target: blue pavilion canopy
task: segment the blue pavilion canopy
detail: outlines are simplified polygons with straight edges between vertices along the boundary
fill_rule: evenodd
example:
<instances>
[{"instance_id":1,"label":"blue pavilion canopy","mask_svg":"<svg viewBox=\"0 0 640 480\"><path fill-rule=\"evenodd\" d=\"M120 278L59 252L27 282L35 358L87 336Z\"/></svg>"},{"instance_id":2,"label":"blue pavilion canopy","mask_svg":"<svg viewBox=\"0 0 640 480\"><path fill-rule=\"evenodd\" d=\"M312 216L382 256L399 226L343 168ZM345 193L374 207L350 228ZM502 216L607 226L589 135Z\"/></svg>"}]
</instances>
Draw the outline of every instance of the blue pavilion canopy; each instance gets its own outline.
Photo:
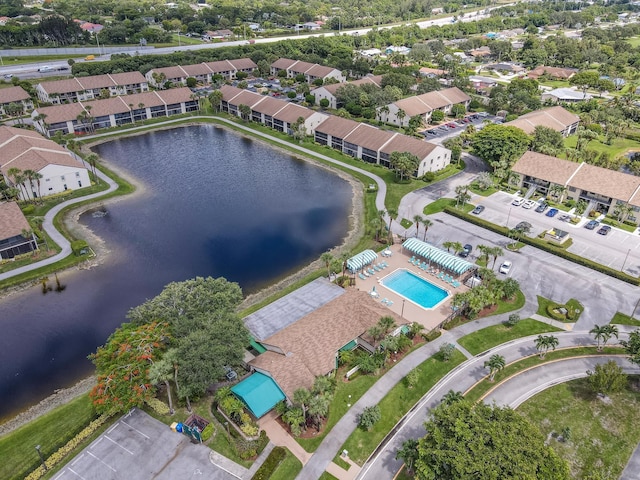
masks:
<instances>
[{"instance_id":1,"label":"blue pavilion canopy","mask_svg":"<svg viewBox=\"0 0 640 480\"><path fill-rule=\"evenodd\" d=\"M440 249L428 243L415 238L410 238L403 243L403 247L416 255L423 257L431 263L435 263L442 268L449 270L459 275L476 267L475 265L455 255Z\"/></svg>"},{"instance_id":2,"label":"blue pavilion canopy","mask_svg":"<svg viewBox=\"0 0 640 480\"><path fill-rule=\"evenodd\" d=\"M270 377L261 373L256 372L231 388L232 392L243 401L256 418L259 418L270 411L276 404L285 399L285 395L275 381Z\"/></svg>"},{"instance_id":3,"label":"blue pavilion canopy","mask_svg":"<svg viewBox=\"0 0 640 480\"><path fill-rule=\"evenodd\" d=\"M352 272L354 272L361 269L365 266L370 264L377 259L378 256L377 253L372 250L366 250L352 257L347 260L347 268Z\"/></svg>"}]
</instances>

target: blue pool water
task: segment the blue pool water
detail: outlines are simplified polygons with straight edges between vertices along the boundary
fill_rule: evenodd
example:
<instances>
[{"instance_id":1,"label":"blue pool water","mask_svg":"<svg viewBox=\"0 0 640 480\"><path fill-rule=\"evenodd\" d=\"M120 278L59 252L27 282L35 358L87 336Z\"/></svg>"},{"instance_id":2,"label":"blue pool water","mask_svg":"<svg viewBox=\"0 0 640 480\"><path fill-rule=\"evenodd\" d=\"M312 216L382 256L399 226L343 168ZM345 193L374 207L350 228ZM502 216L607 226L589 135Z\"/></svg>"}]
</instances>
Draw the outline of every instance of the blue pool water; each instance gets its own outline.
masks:
<instances>
[{"instance_id":1,"label":"blue pool water","mask_svg":"<svg viewBox=\"0 0 640 480\"><path fill-rule=\"evenodd\" d=\"M388 276L382 279L382 284L389 289L401 296L425 308L432 308L449 296L447 291L431 283L409 271L404 269L399 269Z\"/></svg>"}]
</instances>

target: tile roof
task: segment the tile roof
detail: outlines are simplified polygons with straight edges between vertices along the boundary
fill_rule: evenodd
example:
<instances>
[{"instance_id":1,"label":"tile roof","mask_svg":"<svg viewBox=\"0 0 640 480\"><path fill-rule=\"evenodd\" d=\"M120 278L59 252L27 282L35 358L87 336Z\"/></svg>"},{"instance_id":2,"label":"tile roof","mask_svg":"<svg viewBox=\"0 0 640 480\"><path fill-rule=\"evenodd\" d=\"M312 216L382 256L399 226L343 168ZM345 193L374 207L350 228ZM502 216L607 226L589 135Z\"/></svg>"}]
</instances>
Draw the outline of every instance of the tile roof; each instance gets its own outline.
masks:
<instances>
[{"instance_id":1,"label":"tile roof","mask_svg":"<svg viewBox=\"0 0 640 480\"><path fill-rule=\"evenodd\" d=\"M316 376L329 374L335 367L335 360L338 350L351 341L364 334L384 316L392 316L398 326L408 322L372 298L367 292L347 288L345 293L266 339L261 343L279 348L285 354L279 354L271 351L260 355L250 362L251 365L267 371L290 399L297 388L311 386Z\"/></svg>"},{"instance_id":2,"label":"tile roof","mask_svg":"<svg viewBox=\"0 0 640 480\"><path fill-rule=\"evenodd\" d=\"M382 147L381 151L388 154L395 152L407 152L417 156L419 160L426 158L436 148L435 144L404 135L396 135L386 144Z\"/></svg>"},{"instance_id":3,"label":"tile roof","mask_svg":"<svg viewBox=\"0 0 640 480\"><path fill-rule=\"evenodd\" d=\"M239 59L235 59L226 61L231 64L234 68L238 70L257 69L258 67L254 61L249 58L243 58Z\"/></svg>"},{"instance_id":4,"label":"tile roof","mask_svg":"<svg viewBox=\"0 0 640 480\"><path fill-rule=\"evenodd\" d=\"M1 88L0 91L0 104L4 104L14 102L19 102L23 100L28 100L30 97L28 93L20 86L11 86L13 87Z\"/></svg>"},{"instance_id":5,"label":"tile roof","mask_svg":"<svg viewBox=\"0 0 640 480\"><path fill-rule=\"evenodd\" d=\"M169 80L176 79L180 79L188 76L184 69L179 66L168 66L170 67L165 67L153 69L152 73L164 74L166 79Z\"/></svg>"},{"instance_id":6,"label":"tile roof","mask_svg":"<svg viewBox=\"0 0 640 480\"><path fill-rule=\"evenodd\" d=\"M5 203L0 203L0 240L11 238L22 234L22 230L30 230L31 228L20 208L16 202L9 202Z\"/></svg>"},{"instance_id":7,"label":"tile roof","mask_svg":"<svg viewBox=\"0 0 640 480\"><path fill-rule=\"evenodd\" d=\"M545 73L552 77L564 79L569 79L579 71L577 69L556 67L538 66L527 74L528 77L533 78L537 78L545 74Z\"/></svg>"},{"instance_id":8,"label":"tile roof","mask_svg":"<svg viewBox=\"0 0 640 480\"><path fill-rule=\"evenodd\" d=\"M564 130L575 123L579 122L580 118L560 106L552 107L534 111L521 116L515 120L505 123L505 126L514 126L519 128L528 134L533 134L536 126L543 126L554 129L556 131L560 132Z\"/></svg>"},{"instance_id":9,"label":"tile roof","mask_svg":"<svg viewBox=\"0 0 640 480\"><path fill-rule=\"evenodd\" d=\"M297 61L295 60L283 58L280 58L271 64L271 67L283 70L285 70L292 66Z\"/></svg>"},{"instance_id":10,"label":"tile roof","mask_svg":"<svg viewBox=\"0 0 640 480\"><path fill-rule=\"evenodd\" d=\"M410 117L417 115L422 115L432 111L446 106L465 102L470 100L469 96L456 87L430 92L416 96L410 97L394 102L398 108L404 110L407 116Z\"/></svg>"},{"instance_id":11,"label":"tile roof","mask_svg":"<svg viewBox=\"0 0 640 480\"><path fill-rule=\"evenodd\" d=\"M68 104L64 104L45 107L39 107L34 111L38 114L46 115L45 122L50 125L76 119L84 110L81 103L72 103Z\"/></svg>"},{"instance_id":12,"label":"tile roof","mask_svg":"<svg viewBox=\"0 0 640 480\"><path fill-rule=\"evenodd\" d=\"M325 85L317 88L322 88L331 94L335 96L338 89L346 85L354 85L358 86L365 85L374 85L380 88L382 79L382 75L378 75L376 76L366 76L361 79L349 82L337 83Z\"/></svg>"},{"instance_id":13,"label":"tile roof","mask_svg":"<svg viewBox=\"0 0 640 480\"><path fill-rule=\"evenodd\" d=\"M398 133L388 132L366 124L361 123L344 138L345 141L359 145L370 150L377 151L386 143Z\"/></svg>"},{"instance_id":14,"label":"tile roof","mask_svg":"<svg viewBox=\"0 0 640 480\"><path fill-rule=\"evenodd\" d=\"M267 96L263 96L261 101L253 105L252 109L260 113L273 117L274 115L285 107L286 102Z\"/></svg>"},{"instance_id":15,"label":"tile roof","mask_svg":"<svg viewBox=\"0 0 640 480\"><path fill-rule=\"evenodd\" d=\"M284 108L277 112L273 117L277 119L286 122L290 124L295 122L301 117L305 119L305 120L315 113L313 110L294 104L286 102L282 102L285 103Z\"/></svg>"}]
</instances>

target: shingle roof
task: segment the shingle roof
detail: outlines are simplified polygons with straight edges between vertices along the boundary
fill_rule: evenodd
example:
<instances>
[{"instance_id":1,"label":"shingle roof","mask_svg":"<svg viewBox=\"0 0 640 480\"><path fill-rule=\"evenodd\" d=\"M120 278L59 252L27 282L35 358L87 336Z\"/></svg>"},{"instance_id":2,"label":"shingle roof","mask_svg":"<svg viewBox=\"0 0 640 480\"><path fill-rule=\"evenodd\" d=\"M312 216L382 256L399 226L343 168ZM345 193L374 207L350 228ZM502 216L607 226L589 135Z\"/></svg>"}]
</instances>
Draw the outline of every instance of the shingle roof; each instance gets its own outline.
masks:
<instances>
[{"instance_id":1,"label":"shingle roof","mask_svg":"<svg viewBox=\"0 0 640 480\"><path fill-rule=\"evenodd\" d=\"M536 126L542 126L554 129L556 131L561 132L574 123L579 122L580 118L560 106L556 106L535 111L525 114L514 120L506 123L505 126L514 126L522 129L526 134L533 134Z\"/></svg>"},{"instance_id":2,"label":"shingle roof","mask_svg":"<svg viewBox=\"0 0 640 480\"><path fill-rule=\"evenodd\" d=\"M297 61L295 60L284 58L280 58L271 64L271 67L274 68L285 70L292 66Z\"/></svg>"},{"instance_id":3,"label":"shingle roof","mask_svg":"<svg viewBox=\"0 0 640 480\"><path fill-rule=\"evenodd\" d=\"M442 108L446 106L465 102L470 100L469 96L456 87L437 91L429 92L421 95L410 97L394 102L398 108L404 110L408 117L425 114L439 108Z\"/></svg>"},{"instance_id":4,"label":"shingle roof","mask_svg":"<svg viewBox=\"0 0 640 480\"><path fill-rule=\"evenodd\" d=\"M322 88L328 92L335 96L338 89L346 85L354 85L358 86L365 85L374 85L380 88L382 79L382 75L378 75L376 76L368 76L361 79L350 82L336 83L322 86L317 88Z\"/></svg>"},{"instance_id":5,"label":"shingle roof","mask_svg":"<svg viewBox=\"0 0 640 480\"><path fill-rule=\"evenodd\" d=\"M377 151L394 136L399 134L378 129L378 128L365 124L359 124L356 128L349 133L344 139L345 141L359 145L370 150Z\"/></svg>"},{"instance_id":6,"label":"shingle roof","mask_svg":"<svg viewBox=\"0 0 640 480\"><path fill-rule=\"evenodd\" d=\"M243 58L239 59L227 60L232 66L238 70L254 69L258 68L256 63L249 58Z\"/></svg>"},{"instance_id":7,"label":"shingle roof","mask_svg":"<svg viewBox=\"0 0 640 480\"><path fill-rule=\"evenodd\" d=\"M115 74L108 74L74 78L40 83L40 88L49 94L61 94L85 90L107 88L115 86L138 84L148 82L140 72L134 71Z\"/></svg>"},{"instance_id":8,"label":"shingle roof","mask_svg":"<svg viewBox=\"0 0 640 480\"><path fill-rule=\"evenodd\" d=\"M516 173L529 176L565 186L569 180L581 166L581 164L531 151L527 151L522 156L512 167L512 171Z\"/></svg>"},{"instance_id":9,"label":"shingle roof","mask_svg":"<svg viewBox=\"0 0 640 480\"><path fill-rule=\"evenodd\" d=\"M21 102L22 100L26 100L30 98L29 94L20 86L13 86L9 87L0 89L0 104L4 104L14 102Z\"/></svg>"},{"instance_id":10,"label":"shingle roof","mask_svg":"<svg viewBox=\"0 0 640 480\"><path fill-rule=\"evenodd\" d=\"M316 132L322 133L340 138L345 138L348 134L354 130L360 125L359 122L336 116L330 116L316 127Z\"/></svg>"},{"instance_id":11,"label":"shingle roof","mask_svg":"<svg viewBox=\"0 0 640 480\"><path fill-rule=\"evenodd\" d=\"M286 122L290 124L295 122L301 117L305 119L305 120L315 113L313 110L295 104L289 103L285 103L284 108L277 112L273 117L277 119Z\"/></svg>"},{"instance_id":12,"label":"shingle roof","mask_svg":"<svg viewBox=\"0 0 640 480\"><path fill-rule=\"evenodd\" d=\"M577 69L556 67L539 66L529 72L527 76L531 78L537 78L545 74L556 78L569 79L579 71Z\"/></svg>"},{"instance_id":13,"label":"shingle roof","mask_svg":"<svg viewBox=\"0 0 640 480\"><path fill-rule=\"evenodd\" d=\"M46 139L35 132L30 132L12 127L0 126L0 163L0 170L4 175L8 175L8 170L14 167L23 171L30 170L39 171L50 164L74 167L80 167L80 165L67 150L51 140Z\"/></svg>"},{"instance_id":14,"label":"shingle roof","mask_svg":"<svg viewBox=\"0 0 640 480\"><path fill-rule=\"evenodd\" d=\"M260 355L251 361L251 365L267 371L291 399L296 388L311 387L316 376L325 375L335 369L335 360L338 350L351 341L364 334L384 316L392 316L399 326L408 322L371 298L367 292L348 289L340 296L266 339L261 343L279 348L284 354L269 352Z\"/></svg>"},{"instance_id":15,"label":"shingle roof","mask_svg":"<svg viewBox=\"0 0 640 480\"><path fill-rule=\"evenodd\" d=\"M15 202L10 202L6 203L0 203L0 240L11 238L22 234L22 230L30 230L30 226L17 203Z\"/></svg>"},{"instance_id":16,"label":"shingle roof","mask_svg":"<svg viewBox=\"0 0 640 480\"><path fill-rule=\"evenodd\" d=\"M436 147L436 145L425 141L403 135L395 135L388 143L382 147L381 151L388 154L395 152L407 152L417 156L419 160L426 158Z\"/></svg>"},{"instance_id":17,"label":"shingle roof","mask_svg":"<svg viewBox=\"0 0 640 480\"><path fill-rule=\"evenodd\" d=\"M266 96L262 96L262 100L258 103L253 105L252 109L259 113L272 117L278 112L284 108L286 103L281 100L276 99L272 97ZM235 98L234 101L235 104Z\"/></svg>"}]
</instances>

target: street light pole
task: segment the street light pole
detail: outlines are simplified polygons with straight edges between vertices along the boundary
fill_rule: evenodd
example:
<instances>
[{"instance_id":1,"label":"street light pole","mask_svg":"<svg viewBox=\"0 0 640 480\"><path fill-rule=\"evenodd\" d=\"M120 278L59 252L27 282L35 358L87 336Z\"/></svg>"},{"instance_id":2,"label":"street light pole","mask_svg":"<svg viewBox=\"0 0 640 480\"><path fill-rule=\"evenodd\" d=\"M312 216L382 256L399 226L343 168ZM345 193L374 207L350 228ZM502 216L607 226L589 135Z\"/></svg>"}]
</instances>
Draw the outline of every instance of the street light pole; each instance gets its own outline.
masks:
<instances>
[{"instance_id":1,"label":"street light pole","mask_svg":"<svg viewBox=\"0 0 640 480\"><path fill-rule=\"evenodd\" d=\"M509 208L508 216L506 224L507 230L508 228L510 218L510 214L511 214L512 207Z\"/></svg>"},{"instance_id":2,"label":"street light pole","mask_svg":"<svg viewBox=\"0 0 640 480\"><path fill-rule=\"evenodd\" d=\"M403 299L401 314L401 318L405 318L403 316L405 303L405 299Z\"/></svg>"},{"instance_id":3,"label":"street light pole","mask_svg":"<svg viewBox=\"0 0 640 480\"><path fill-rule=\"evenodd\" d=\"M44 457L41 451L41 447L40 445L36 445L35 448L39 456L43 467L45 471L48 471Z\"/></svg>"}]
</instances>

